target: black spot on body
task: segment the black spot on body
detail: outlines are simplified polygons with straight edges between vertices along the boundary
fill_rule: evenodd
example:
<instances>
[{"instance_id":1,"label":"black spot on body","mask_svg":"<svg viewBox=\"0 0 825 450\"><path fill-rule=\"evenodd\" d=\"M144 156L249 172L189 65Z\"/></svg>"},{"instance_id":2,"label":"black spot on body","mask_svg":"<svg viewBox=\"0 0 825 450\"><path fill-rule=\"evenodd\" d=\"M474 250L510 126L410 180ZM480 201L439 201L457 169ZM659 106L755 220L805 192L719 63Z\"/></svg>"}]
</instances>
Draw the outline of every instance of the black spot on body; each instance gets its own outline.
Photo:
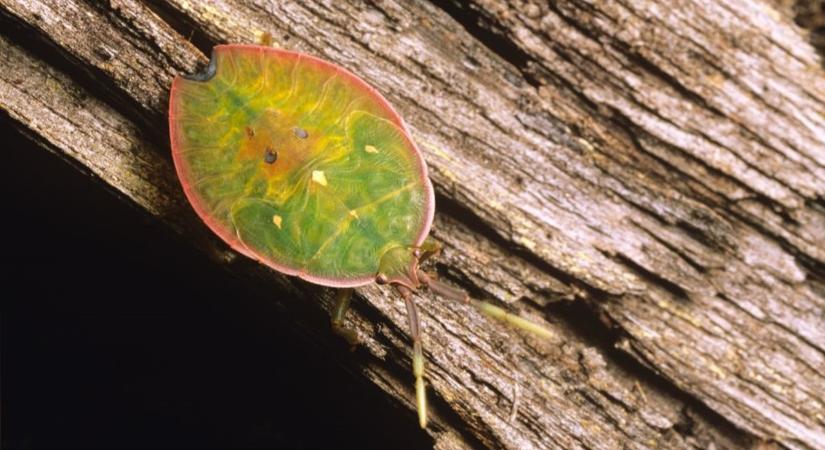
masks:
<instances>
[{"instance_id":1,"label":"black spot on body","mask_svg":"<svg viewBox=\"0 0 825 450\"><path fill-rule=\"evenodd\" d=\"M194 74L188 75L182 75L183 78L188 80L205 82L210 80L215 76L217 69L217 63L214 50L213 51L208 64L203 71Z\"/></svg>"},{"instance_id":2,"label":"black spot on body","mask_svg":"<svg viewBox=\"0 0 825 450\"><path fill-rule=\"evenodd\" d=\"M276 150L275 152L271 147L267 146L264 153L264 162L268 164L272 164L276 162L278 158L278 154Z\"/></svg>"}]
</instances>

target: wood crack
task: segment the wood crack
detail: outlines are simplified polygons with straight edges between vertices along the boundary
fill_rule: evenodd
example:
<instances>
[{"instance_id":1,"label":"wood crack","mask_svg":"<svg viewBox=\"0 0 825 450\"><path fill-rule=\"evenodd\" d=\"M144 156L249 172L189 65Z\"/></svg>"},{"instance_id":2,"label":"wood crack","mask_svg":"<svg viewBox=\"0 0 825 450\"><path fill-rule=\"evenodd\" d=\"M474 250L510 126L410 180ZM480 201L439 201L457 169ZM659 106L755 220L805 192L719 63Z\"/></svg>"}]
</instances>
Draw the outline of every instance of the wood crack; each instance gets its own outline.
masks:
<instances>
[{"instance_id":1,"label":"wood crack","mask_svg":"<svg viewBox=\"0 0 825 450\"><path fill-rule=\"evenodd\" d=\"M552 329L556 342L537 341L477 315L422 296L433 397L438 412L428 435L439 448L607 448L630 440L638 448L742 448L770 439L787 448L822 448L825 418L815 415L825 380L812 374L825 365L818 329L823 309L823 185L816 179L825 159L815 119L823 83L817 71L772 70L779 64L807 66L815 61L799 35L782 23L781 34L767 38L777 20L764 11L762 0L737 3L727 28L712 31L719 0L682 0L678 18L643 0L623 3L563 0L554 4L489 0L338 3L288 6L227 1L156 0L149 9L126 1L111 6L59 0L61 9L45 8L43 2L0 1L4 27L0 48L8 63L0 78L0 106L15 125L53 151L81 164L167 226L192 236L204 231L181 200L162 137L168 82L176 72L191 72L206 61L202 54L213 42L251 42L268 30L281 46L316 53L357 72L391 98L419 138L438 144L424 150L438 194L435 237L446 244L439 270L470 290L501 305L523 300L524 312ZM380 287L361 290L353 318L370 359L361 379L406 408L411 408L404 307ZM252 271L253 263L227 263L226 249L211 238L190 239L245 280L287 285L283 278ZM516 420L509 424L496 399L506 397L508 383L517 383L523 398ZM321 295L321 304L301 307L318 315L330 300ZM637 382L649 401L637 408ZM714 161L713 151L730 153L729 162ZM60 89L36 89L28 80L37 80ZM95 29L95 40L69 30ZM319 296L310 286L298 283L297 291ZM198 48L186 41L194 28ZM16 79L27 80L19 89L8 87ZM765 128L759 114L777 122ZM741 53L756 41L764 48ZM745 71L748 63L768 70ZM658 129L643 122L660 119Z\"/></svg>"}]
</instances>

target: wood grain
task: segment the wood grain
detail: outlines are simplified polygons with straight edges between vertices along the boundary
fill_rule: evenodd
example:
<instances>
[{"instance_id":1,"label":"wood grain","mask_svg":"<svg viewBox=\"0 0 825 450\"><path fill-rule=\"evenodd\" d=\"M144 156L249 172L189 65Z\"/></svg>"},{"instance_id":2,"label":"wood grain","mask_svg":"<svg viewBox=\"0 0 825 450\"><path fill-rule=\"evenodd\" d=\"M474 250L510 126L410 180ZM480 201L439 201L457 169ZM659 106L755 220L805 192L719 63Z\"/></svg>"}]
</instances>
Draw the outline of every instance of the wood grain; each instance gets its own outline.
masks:
<instances>
[{"instance_id":1,"label":"wood grain","mask_svg":"<svg viewBox=\"0 0 825 450\"><path fill-rule=\"evenodd\" d=\"M764 2L681 1L668 9L653 1L467 2L328 2L247 4L230 0L96 3L1 0L2 22L19 31L3 37L0 103L9 119L47 149L69 158L188 239L215 261L250 281L295 293L295 308L319 310L329 307L330 292L274 274L234 255L207 233L187 206L173 174L164 135L168 87L175 73L189 73L205 63L209 45L222 42L252 42L270 32L279 46L308 52L345 66L376 86L399 109L426 153L439 202L434 235L447 249L437 269L450 281L545 324L557 337L544 342L492 322L464 307L421 295L434 423L428 430L438 448L739 448L770 443L786 448L825 448L825 79L815 52L792 21ZM361 291L352 319L371 358L364 366L364 379L412 409L404 306L387 290L372 286ZM509 420L516 391L520 402L514 420ZM310 330L313 320L296 315Z\"/></svg>"}]
</instances>

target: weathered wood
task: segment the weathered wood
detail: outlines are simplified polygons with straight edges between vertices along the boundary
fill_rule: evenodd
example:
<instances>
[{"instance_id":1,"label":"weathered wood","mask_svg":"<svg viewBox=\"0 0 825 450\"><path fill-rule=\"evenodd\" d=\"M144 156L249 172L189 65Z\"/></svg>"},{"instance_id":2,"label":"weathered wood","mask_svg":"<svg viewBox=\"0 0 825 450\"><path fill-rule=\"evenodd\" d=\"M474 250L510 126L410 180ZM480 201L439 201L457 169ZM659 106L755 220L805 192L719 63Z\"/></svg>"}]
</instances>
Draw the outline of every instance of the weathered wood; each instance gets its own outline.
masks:
<instances>
[{"instance_id":1,"label":"weathered wood","mask_svg":"<svg viewBox=\"0 0 825 450\"><path fill-rule=\"evenodd\" d=\"M187 41L190 28L197 30L196 43L254 42L262 32L272 33L278 45L310 52L348 67L378 87L401 111L425 150L441 205L433 235L446 245L441 271L477 294L512 303L524 314L541 321L543 307L556 338L546 343L490 322L467 308L421 296L435 420L429 431L439 448L637 448L742 447L764 440L790 448L825 448L825 89L825 79L814 52L791 22L761 2L682 1L666 8L648 0L605 2L565 1L547 5L477 1L435 5L419 2L273 4L250 5L228 0L207 3L169 0L148 8L139 2L50 2L1 0L4 23L33 33L57 49L57 56L11 33L1 43L0 104L12 121L48 149L73 159L253 284L284 288L315 309L329 307L329 293L279 276L234 255L205 231L183 200L168 158L163 133L168 86L175 73L192 71L207 58ZM364 378L411 408L404 309L388 290L372 287L361 290L352 320L373 359L364 366ZM515 391L520 399L515 421L509 421ZM316 331L318 341L330 340L328 334Z\"/></svg>"},{"instance_id":2,"label":"weathered wood","mask_svg":"<svg viewBox=\"0 0 825 450\"><path fill-rule=\"evenodd\" d=\"M575 85L575 105L609 110L609 114L594 115L583 134L602 145L594 145L596 165L622 182L622 190L660 194L664 198L651 202L629 199L651 216L690 232L708 214L724 229L724 241L714 247L713 235L701 240L679 238L642 222L647 218L625 216L662 242L664 250L696 270L661 263L665 254L643 244L629 253L619 247L617 255L661 279L669 292L647 287L648 295L630 296L602 305L606 313L630 334L627 347L729 419L752 433L790 445L825 446L825 409L823 405L825 332L822 291L825 169L825 84L819 60L787 20L754 2L682 2L659 11L647 2L620 2L601 5L597 16L576 1L529 15L488 13L494 5L476 5L490 25L503 31L525 55L541 95L556 102L565 85ZM671 204L698 201L712 210L686 219L663 209ZM712 244L703 254L724 255L724 266L709 265L693 258L696 243ZM628 169L645 174L637 177Z\"/></svg>"}]
</instances>

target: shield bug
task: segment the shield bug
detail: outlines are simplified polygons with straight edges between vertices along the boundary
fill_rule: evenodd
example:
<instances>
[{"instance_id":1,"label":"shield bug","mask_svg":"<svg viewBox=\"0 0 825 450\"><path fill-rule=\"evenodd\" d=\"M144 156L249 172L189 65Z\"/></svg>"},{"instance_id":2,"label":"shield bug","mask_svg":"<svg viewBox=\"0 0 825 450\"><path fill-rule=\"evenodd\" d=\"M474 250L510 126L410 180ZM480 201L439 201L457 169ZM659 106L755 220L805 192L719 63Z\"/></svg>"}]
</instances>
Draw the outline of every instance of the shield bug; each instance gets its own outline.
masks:
<instances>
[{"instance_id":1,"label":"shield bug","mask_svg":"<svg viewBox=\"0 0 825 450\"><path fill-rule=\"evenodd\" d=\"M384 97L357 76L336 65L305 54L256 45L216 45L208 67L200 74L176 77L171 88L169 120L173 160L186 196L201 219L233 249L276 270L320 285L341 288L332 318L334 330L354 342L354 334L343 325L353 288L375 282L392 285L406 304L413 343L413 368L420 425L426 426L427 414L419 317L412 293L424 285L442 297L473 304L484 313L530 331L547 336L548 331L491 304L471 299L465 292L433 278L419 269L420 261L437 253L439 247L427 238L433 220L434 197L425 162L405 123Z\"/></svg>"}]
</instances>

